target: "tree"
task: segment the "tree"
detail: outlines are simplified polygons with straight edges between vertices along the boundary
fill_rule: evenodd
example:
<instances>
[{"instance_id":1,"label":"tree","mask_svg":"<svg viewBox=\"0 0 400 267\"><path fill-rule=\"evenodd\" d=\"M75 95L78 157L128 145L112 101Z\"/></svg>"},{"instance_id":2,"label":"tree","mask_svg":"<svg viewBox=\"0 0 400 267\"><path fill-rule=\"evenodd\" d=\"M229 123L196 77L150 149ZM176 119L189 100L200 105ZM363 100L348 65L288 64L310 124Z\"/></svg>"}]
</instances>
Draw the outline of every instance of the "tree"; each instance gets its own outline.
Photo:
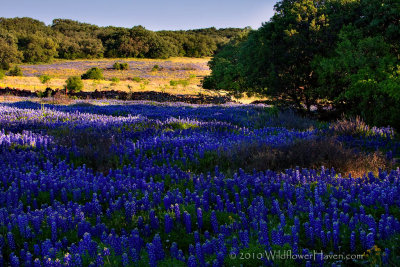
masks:
<instances>
[{"instance_id":1,"label":"tree","mask_svg":"<svg viewBox=\"0 0 400 267\"><path fill-rule=\"evenodd\" d=\"M19 38L18 43L19 50L23 52L23 61L26 62L31 63L44 62L48 62L56 56L57 56L57 50L58 44L52 38L44 36L36 35L29 34Z\"/></svg>"},{"instance_id":2,"label":"tree","mask_svg":"<svg viewBox=\"0 0 400 267\"><path fill-rule=\"evenodd\" d=\"M390 52L391 46L385 42L384 37L380 35L369 37L364 37L362 31L355 28L352 24L343 28L340 34L340 39L333 57L319 59L314 62L316 71L319 77L320 86L319 91L322 97L333 100L336 108L350 115L360 115L369 123L375 125L385 125L389 124L396 127L400 127L400 119L398 115L400 111L400 67L398 64L398 58Z\"/></svg>"},{"instance_id":3,"label":"tree","mask_svg":"<svg viewBox=\"0 0 400 267\"><path fill-rule=\"evenodd\" d=\"M68 90L72 92L78 92L82 90L84 86L84 85L80 77L78 76L71 76L73 77L69 77L66 81L66 88L67 92Z\"/></svg>"},{"instance_id":4,"label":"tree","mask_svg":"<svg viewBox=\"0 0 400 267\"><path fill-rule=\"evenodd\" d=\"M13 35L8 33L5 31L0 29L0 69L7 70L9 69L11 64L15 63L19 63L22 56L22 52L18 51L17 40Z\"/></svg>"},{"instance_id":5,"label":"tree","mask_svg":"<svg viewBox=\"0 0 400 267\"><path fill-rule=\"evenodd\" d=\"M227 48L221 50L213 59L210 64L212 71L211 78L219 89L224 89L237 94L248 92L286 100L295 104L298 108L302 109L304 104L308 110L316 100L316 96L313 90L317 81L314 72L311 67L311 63L315 56L326 51L325 32L329 25L324 0L281 0L275 6L275 15L257 31L252 31L247 38L240 44L229 44Z\"/></svg>"},{"instance_id":6,"label":"tree","mask_svg":"<svg viewBox=\"0 0 400 267\"><path fill-rule=\"evenodd\" d=\"M94 67L90 69L80 77L83 79L88 79L99 80L103 80L104 78L103 74L103 70L99 68L95 67Z\"/></svg>"},{"instance_id":7,"label":"tree","mask_svg":"<svg viewBox=\"0 0 400 267\"><path fill-rule=\"evenodd\" d=\"M207 89L228 89L232 92L237 96L238 96L245 91L247 91L245 85L245 79L241 72L241 66L239 62L239 53L241 46L242 42L247 39L247 34L243 34L243 35L233 40L221 49L212 59L208 64L212 70L212 75L206 77L203 81L203 87Z\"/></svg>"}]
</instances>

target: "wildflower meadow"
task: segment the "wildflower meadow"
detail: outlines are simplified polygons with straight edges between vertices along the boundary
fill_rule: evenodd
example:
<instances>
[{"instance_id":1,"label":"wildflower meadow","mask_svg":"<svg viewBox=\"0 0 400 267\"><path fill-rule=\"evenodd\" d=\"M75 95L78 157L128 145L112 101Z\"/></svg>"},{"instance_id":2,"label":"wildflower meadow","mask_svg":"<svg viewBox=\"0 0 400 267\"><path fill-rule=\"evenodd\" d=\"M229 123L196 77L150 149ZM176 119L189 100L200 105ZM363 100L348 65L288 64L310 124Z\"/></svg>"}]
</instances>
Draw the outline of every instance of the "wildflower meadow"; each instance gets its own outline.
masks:
<instances>
[{"instance_id":1,"label":"wildflower meadow","mask_svg":"<svg viewBox=\"0 0 400 267\"><path fill-rule=\"evenodd\" d=\"M180 103L128 102L99 100L88 103L76 100L74 105L43 105L27 101L0 104L0 207L0 266L273 266L365 266L394 266L399 263L400 203L400 170L397 166L400 148L396 133L390 128L373 128L356 122L322 123L278 112L273 108L261 105L192 105ZM354 176L352 171L341 173L327 162L317 168L305 166L274 164L253 168L244 163L248 158L257 159L258 152L273 159L288 147L301 146L302 142L313 144L325 143L328 138L348 149L359 159L367 158L374 152L389 167L379 169L368 160L365 174ZM242 146L263 148L247 155Z\"/></svg>"}]
</instances>

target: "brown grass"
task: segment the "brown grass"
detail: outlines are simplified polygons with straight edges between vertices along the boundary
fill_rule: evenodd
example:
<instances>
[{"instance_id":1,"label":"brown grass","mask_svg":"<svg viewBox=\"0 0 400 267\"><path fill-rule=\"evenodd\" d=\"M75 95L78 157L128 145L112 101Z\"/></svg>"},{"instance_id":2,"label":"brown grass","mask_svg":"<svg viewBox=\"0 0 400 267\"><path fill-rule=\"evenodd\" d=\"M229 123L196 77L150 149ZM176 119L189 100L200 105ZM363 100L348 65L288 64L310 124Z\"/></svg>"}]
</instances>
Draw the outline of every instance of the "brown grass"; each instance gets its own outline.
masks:
<instances>
[{"instance_id":1,"label":"brown grass","mask_svg":"<svg viewBox=\"0 0 400 267\"><path fill-rule=\"evenodd\" d=\"M370 129L368 125L358 116L357 117L349 119L343 118L331 124L330 127L334 132L338 134L351 135L355 136L369 131Z\"/></svg>"},{"instance_id":2,"label":"brown grass","mask_svg":"<svg viewBox=\"0 0 400 267\"><path fill-rule=\"evenodd\" d=\"M298 167L312 169L318 169L322 166L329 168L333 168L338 172L346 175L350 173L354 177L359 177L369 172L377 172L379 168L384 169L390 168L392 163L387 160L383 154L379 152L369 153L359 152L346 147L332 137L322 139L302 140L298 141L291 145L283 146L277 148L273 148L269 146L260 146L256 144L242 144L223 154L224 159L233 162L240 167L249 171L254 169L260 171L269 170L282 171L286 169Z\"/></svg>"}]
</instances>

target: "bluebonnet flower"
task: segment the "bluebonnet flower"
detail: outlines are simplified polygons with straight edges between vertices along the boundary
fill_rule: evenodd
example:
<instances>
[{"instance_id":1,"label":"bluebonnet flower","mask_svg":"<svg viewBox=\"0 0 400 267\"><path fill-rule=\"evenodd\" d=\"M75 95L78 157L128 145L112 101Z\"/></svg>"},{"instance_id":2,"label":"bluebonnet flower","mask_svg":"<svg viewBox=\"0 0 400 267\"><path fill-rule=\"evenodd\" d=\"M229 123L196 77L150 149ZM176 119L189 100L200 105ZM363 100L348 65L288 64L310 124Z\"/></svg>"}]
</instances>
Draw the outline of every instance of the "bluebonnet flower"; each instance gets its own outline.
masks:
<instances>
[{"instance_id":1,"label":"bluebonnet flower","mask_svg":"<svg viewBox=\"0 0 400 267\"><path fill-rule=\"evenodd\" d=\"M170 253L171 257L176 258L178 257L178 247L176 242L173 242L170 249Z\"/></svg>"},{"instance_id":2,"label":"bluebonnet flower","mask_svg":"<svg viewBox=\"0 0 400 267\"><path fill-rule=\"evenodd\" d=\"M354 252L356 248L356 243L355 232L353 232L355 231L351 232L350 241L350 246L351 252Z\"/></svg>"},{"instance_id":3,"label":"bluebonnet flower","mask_svg":"<svg viewBox=\"0 0 400 267\"><path fill-rule=\"evenodd\" d=\"M203 216L201 208L198 208L197 211L197 220L199 229L201 229L203 226Z\"/></svg>"},{"instance_id":4,"label":"bluebonnet flower","mask_svg":"<svg viewBox=\"0 0 400 267\"><path fill-rule=\"evenodd\" d=\"M158 229L159 228L159 224L157 216L155 215L155 211L153 210L151 210L149 214L151 227L154 229Z\"/></svg>"},{"instance_id":5,"label":"bluebonnet flower","mask_svg":"<svg viewBox=\"0 0 400 267\"><path fill-rule=\"evenodd\" d=\"M164 223L165 227L165 231L167 234L171 232L173 228L173 221L171 217L170 217L168 213L166 214L165 215Z\"/></svg>"},{"instance_id":6,"label":"bluebonnet flower","mask_svg":"<svg viewBox=\"0 0 400 267\"><path fill-rule=\"evenodd\" d=\"M156 256L157 260L161 260L164 259L164 251L160 236L158 235L160 234L156 234L153 239L153 242L152 242L155 248Z\"/></svg>"},{"instance_id":7,"label":"bluebonnet flower","mask_svg":"<svg viewBox=\"0 0 400 267\"><path fill-rule=\"evenodd\" d=\"M103 266L104 264L103 256L99 253L97 256L96 261L96 265L99 266ZM68 267L68 263L65 263L65 260L64 262Z\"/></svg>"},{"instance_id":8,"label":"bluebonnet flower","mask_svg":"<svg viewBox=\"0 0 400 267\"><path fill-rule=\"evenodd\" d=\"M196 231L192 234L194 234L194 238L195 242L196 243L200 242L200 235L198 231Z\"/></svg>"},{"instance_id":9,"label":"bluebonnet flower","mask_svg":"<svg viewBox=\"0 0 400 267\"><path fill-rule=\"evenodd\" d=\"M197 262L195 256L191 255L188 259L187 265L189 266L187 267L197 267Z\"/></svg>"},{"instance_id":10,"label":"bluebonnet flower","mask_svg":"<svg viewBox=\"0 0 400 267\"><path fill-rule=\"evenodd\" d=\"M180 214L180 209L178 204L175 204L174 210L176 219L178 221L180 220L180 216L181 212Z\"/></svg>"},{"instance_id":11,"label":"bluebonnet flower","mask_svg":"<svg viewBox=\"0 0 400 267\"><path fill-rule=\"evenodd\" d=\"M218 223L215 211L212 211L211 214L211 225L214 233L218 233L219 232L218 227Z\"/></svg>"},{"instance_id":12,"label":"bluebonnet flower","mask_svg":"<svg viewBox=\"0 0 400 267\"><path fill-rule=\"evenodd\" d=\"M18 267L20 266L20 262L18 257L13 253L11 253L10 256L10 262L12 267Z\"/></svg>"},{"instance_id":13,"label":"bluebonnet flower","mask_svg":"<svg viewBox=\"0 0 400 267\"><path fill-rule=\"evenodd\" d=\"M269 244L268 229L267 223L265 221L261 220L260 223L260 229L259 238L259 242L264 245L268 245Z\"/></svg>"},{"instance_id":14,"label":"bluebonnet flower","mask_svg":"<svg viewBox=\"0 0 400 267\"><path fill-rule=\"evenodd\" d=\"M368 235L366 237L366 247L369 249L373 247L375 243L374 238L374 237L373 233L368 233Z\"/></svg>"},{"instance_id":15,"label":"bluebonnet flower","mask_svg":"<svg viewBox=\"0 0 400 267\"><path fill-rule=\"evenodd\" d=\"M109 256L110 254L110 250L106 247L104 247L103 250L103 255L105 256Z\"/></svg>"},{"instance_id":16,"label":"bluebonnet flower","mask_svg":"<svg viewBox=\"0 0 400 267\"><path fill-rule=\"evenodd\" d=\"M42 266L41 262L37 257L34 261L34 267L41 267Z\"/></svg>"},{"instance_id":17,"label":"bluebonnet flower","mask_svg":"<svg viewBox=\"0 0 400 267\"><path fill-rule=\"evenodd\" d=\"M249 234L247 230L243 230L245 231L240 231L239 234L239 238L240 240L244 246L244 247L248 247L250 241Z\"/></svg>"},{"instance_id":18,"label":"bluebonnet flower","mask_svg":"<svg viewBox=\"0 0 400 267\"><path fill-rule=\"evenodd\" d=\"M382 256L382 261L383 265L387 266L389 263L390 250L387 248L385 248L385 250Z\"/></svg>"},{"instance_id":19,"label":"bluebonnet flower","mask_svg":"<svg viewBox=\"0 0 400 267\"><path fill-rule=\"evenodd\" d=\"M149 243L146 245L149 258L149 265L152 267L156 267L157 265L157 258L155 249L156 249L154 245L151 243Z\"/></svg>"},{"instance_id":20,"label":"bluebonnet flower","mask_svg":"<svg viewBox=\"0 0 400 267\"><path fill-rule=\"evenodd\" d=\"M122 265L124 266L128 266L129 264L129 259L127 254L125 253L123 253L122 256Z\"/></svg>"},{"instance_id":21,"label":"bluebonnet flower","mask_svg":"<svg viewBox=\"0 0 400 267\"><path fill-rule=\"evenodd\" d=\"M186 211L184 213L184 221L187 234L188 233L192 232L191 231L191 218L190 214Z\"/></svg>"}]
</instances>

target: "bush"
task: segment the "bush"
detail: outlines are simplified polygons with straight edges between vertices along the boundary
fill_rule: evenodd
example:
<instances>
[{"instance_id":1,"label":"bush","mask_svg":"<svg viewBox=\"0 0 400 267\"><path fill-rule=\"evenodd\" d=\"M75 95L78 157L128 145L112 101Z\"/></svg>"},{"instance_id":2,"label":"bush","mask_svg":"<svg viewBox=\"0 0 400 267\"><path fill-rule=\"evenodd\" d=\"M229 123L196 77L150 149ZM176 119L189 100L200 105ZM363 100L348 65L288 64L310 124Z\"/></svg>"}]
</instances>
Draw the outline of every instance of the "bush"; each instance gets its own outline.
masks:
<instances>
[{"instance_id":1,"label":"bush","mask_svg":"<svg viewBox=\"0 0 400 267\"><path fill-rule=\"evenodd\" d=\"M112 77L111 80L112 83L116 83L120 82L120 79L116 77Z\"/></svg>"},{"instance_id":2,"label":"bush","mask_svg":"<svg viewBox=\"0 0 400 267\"><path fill-rule=\"evenodd\" d=\"M171 80L170 83L171 87L172 86L182 85L184 87L188 86L190 82L188 81L190 80Z\"/></svg>"},{"instance_id":3,"label":"bush","mask_svg":"<svg viewBox=\"0 0 400 267\"><path fill-rule=\"evenodd\" d=\"M261 146L258 144L246 144L240 145L224 155L229 161L234 162L243 168L250 171L254 169L261 171L268 170L282 171L287 169L299 167L311 169L317 169L324 165L327 168L333 168L338 172L345 174L351 173L353 177L361 177L362 175L371 171L378 171L379 168L390 168L391 164L382 153L378 152L371 153L359 152L347 147L333 137L297 141L292 144L278 147Z\"/></svg>"},{"instance_id":4,"label":"bush","mask_svg":"<svg viewBox=\"0 0 400 267\"><path fill-rule=\"evenodd\" d=\"M0 80L4 78L5 77L5 73L1 70L0 71Z\"/></svg>"},{"instance_id":5,"label":"bush","mask_svg":"<svg viewBox=\"0 0 400 267\"><path fill-rule=\"evenodd\" d=\"M90 69L80 77L83 79L87 79L100 80L104 80L103 71L102 69L95 67L94 67Z\"/></svg>"},{"instance_id":6,"label":"bush","mask_svg":"<svg viewBox=\"0 0 400 267\"><path fill-rule=\"evenodd\" d=\"M155 65L153 66L151 71L157 71L162 70L162 66L161 68L159 65Z\"/></svg>"},{"instance_id":7,"label":"bush","mask_svg":"<svg viewBox=\"0 0 400 267\"><path fill-rule=\"evenodd\" d=\"M213 77L211 76L206 76L201 82L203 88L206 89L213 89L217 88L216 82L215 81Z\"/></svg>"},{"instance_id":8,"label":"bush","mask_svg":"<svg viewBox=\"0 0 400 267\"><path fill-rule=\"evenodd\" d=\"M138 77L133 77L132 80L136 82L138 82L142 81L142 78Z\"/></svg>"},{"instance_id":9,"label":"bush","mask_svg":"<svg viewBox=\"0 0 400 267\"><path fill-rule=\"evenodd\" d=\"M10 76L23 76L23 74L21 68L17 66L16 66L10 70L8 74Z\"/></svg>"},{"instance_id":10,"label":"bush","mask_svg":"<svg viewBox=\"0 0 400 267\"><path fill-rule=\"evenodd\" d=\"M7 62L0 62L0 70L9 70L10 68L10 64Z\"/></svg>"},{"instance_id":11,"label":"bush","mask_svg":"<svg viewBox=\"0 0 400 267\"><path fill-rule=\"evenodd\" d=\"M78 76L71 76L73 77L69 77L66 81L66 89L72 92L78 92L82 90L83 88L83 83L80 77Z\"/></svg>"},{"instance_id":12,"label":"bush","mask_svg":"<svg viewBox=\"0 0 400 267\"><path fill-rule=\"evenodd\" d=\"M329 169L334 168L336 172L346 175L350 172L353 177L360 177L369 172L377 172L379 168L384 169L389 169L393 167L393 162L386 158L382 153L378 151L371 153L361 152L347 147L333 137L328 137L324 138L317 138L309 140L299 140L291 144L271 147L257 143L250 143L244 142L236 145L227 150L221 149L216 152L210 152L195 165L197 166L191 166L191 170L203 172L212 171L216 164L222 170L230 174L240 168L248 172L255 170L260 171L272 170L275 171L284 171L287 169L297 168L318 169L322 166Z\"/></svg>"},{"instance_id":13,"label":"bush","mask_svg":"<svg viewBox=\"0 0 400 267\"><path fill-rule=\"evenodd\" d=\"M114 62L113 68L116 70L127 70L129 69L129 65L126 63L122 63L116 62L115 64Z\"/></svg>"},{"instance_id":14,"label":"bush","mask_svg":"<svg viewBox=\"0 0 400 267\"><path fill-rule=\"evenodd\" d=\"M47 84L51 79L52 78L48 75L42 75L38 77L42 84Z\"/></svg>"}]
</instances>

